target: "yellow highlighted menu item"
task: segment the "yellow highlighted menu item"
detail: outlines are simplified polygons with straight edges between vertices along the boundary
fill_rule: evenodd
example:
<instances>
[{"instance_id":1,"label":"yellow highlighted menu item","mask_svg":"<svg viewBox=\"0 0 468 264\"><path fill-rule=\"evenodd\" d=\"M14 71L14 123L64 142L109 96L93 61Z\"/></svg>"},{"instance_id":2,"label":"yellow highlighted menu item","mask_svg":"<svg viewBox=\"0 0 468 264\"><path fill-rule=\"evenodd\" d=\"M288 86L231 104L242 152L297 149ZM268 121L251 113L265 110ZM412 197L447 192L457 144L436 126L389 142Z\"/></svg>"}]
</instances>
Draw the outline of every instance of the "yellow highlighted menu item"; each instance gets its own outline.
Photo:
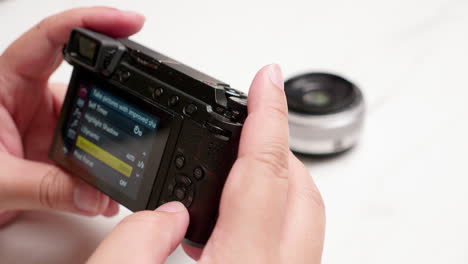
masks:
<instances>
[{"instance_id":1,"label":"yellow highlighted menu item","mask_svg":"<svg viewBox=\"0 0 468 264\"><path fill-rule=\"evenodd\" d=\"M77 146L86 152L94 157L99 160L128 177L130 177L133 169L131 166L117 158L108 152L104 150L88 140L81 136L78 136L76 143L76 147Z\"/></svg>"}]
</instances>

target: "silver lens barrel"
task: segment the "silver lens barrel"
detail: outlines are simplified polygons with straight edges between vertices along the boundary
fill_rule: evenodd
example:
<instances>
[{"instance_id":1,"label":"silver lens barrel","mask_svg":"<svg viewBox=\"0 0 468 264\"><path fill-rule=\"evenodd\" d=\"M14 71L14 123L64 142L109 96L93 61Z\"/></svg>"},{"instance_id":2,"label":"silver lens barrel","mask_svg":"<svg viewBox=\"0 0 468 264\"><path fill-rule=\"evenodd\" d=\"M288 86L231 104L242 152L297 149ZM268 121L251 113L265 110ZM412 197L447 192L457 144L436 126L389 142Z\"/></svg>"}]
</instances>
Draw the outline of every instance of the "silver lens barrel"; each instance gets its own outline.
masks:
<instances>
[{"instance_id":1,"label":"silver lens barrel","mask_svg":"<svg viewBox=\"0 0 468 264\"><path fill-rule=\"evenodd\" d=\"M339 76L325 73L310 73L292 78L285 83L285 89L288 100L289 112L290 142L290 147L292 151L308 155L328 155L343 152L351 148L358 142L364 122L365 110L364 100L361 92L355 85ZM317 98L310 98L313 96Z\"/></svg>"}]
</instances>

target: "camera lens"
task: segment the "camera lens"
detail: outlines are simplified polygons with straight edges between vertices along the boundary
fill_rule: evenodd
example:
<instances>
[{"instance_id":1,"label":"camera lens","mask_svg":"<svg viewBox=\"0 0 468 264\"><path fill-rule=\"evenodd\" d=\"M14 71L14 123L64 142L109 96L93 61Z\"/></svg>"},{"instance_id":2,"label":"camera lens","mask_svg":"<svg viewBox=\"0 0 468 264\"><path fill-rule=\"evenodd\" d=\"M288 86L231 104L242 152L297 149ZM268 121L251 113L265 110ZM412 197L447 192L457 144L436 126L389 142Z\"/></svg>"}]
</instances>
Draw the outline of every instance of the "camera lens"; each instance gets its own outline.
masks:
<instances>
[{"instance_id":1,"label":"camera lens","mask_svg":"<svg viewBox=\"0 0 468 264\"><path fill-rule=\"evenodd\" d=\"M343 152L351 148L357 142L363 122L364 114L364 101L360 90L351 82L337 75L326 73L308 73L291 78L285 82L285 91L287 99L289 111L290 139L290 146L293 151L304 154L316 156L321 156Z\"/></svg>"},{"instance_id":2,"label":"camera lens","mask_svg":"<svg viewBox=\"0 0 468 264\"><path fill-rule=\"evenodd\" d=\"M288 102L289 109L292 111L303 114L322 115L338 112L352 104L356 98L356 90L353 84L346 80L338 76L325 73L309 73L292 78L285 83L285 90Z\"/></svg>"}]
</instances>

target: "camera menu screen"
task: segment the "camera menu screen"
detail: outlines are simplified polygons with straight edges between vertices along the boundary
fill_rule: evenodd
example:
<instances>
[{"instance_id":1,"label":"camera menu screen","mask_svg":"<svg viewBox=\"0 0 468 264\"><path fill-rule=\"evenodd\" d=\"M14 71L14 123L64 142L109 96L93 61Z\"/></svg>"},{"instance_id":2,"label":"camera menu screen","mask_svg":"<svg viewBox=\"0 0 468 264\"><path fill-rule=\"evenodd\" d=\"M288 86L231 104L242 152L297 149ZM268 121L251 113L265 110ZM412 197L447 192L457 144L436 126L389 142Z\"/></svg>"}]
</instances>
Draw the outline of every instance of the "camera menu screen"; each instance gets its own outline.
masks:
<instances>
[{"instance_id":1,"label":"camera menu screen","mask_svg":"<svg viewBox=\"0 0 468 264\"><path fill-rule=\"evenodd\" d=\"M133 200L137 199L137 196L148 160L160 119L145 112L137 106L126 103L123 98L119 98L102 88L91 85L80 84L77 95L73 103L64 132L64 140L70 144L65 144L64 152L71 156L89 170L91 174L110 185Z\"/></svg>"}]
</instances>

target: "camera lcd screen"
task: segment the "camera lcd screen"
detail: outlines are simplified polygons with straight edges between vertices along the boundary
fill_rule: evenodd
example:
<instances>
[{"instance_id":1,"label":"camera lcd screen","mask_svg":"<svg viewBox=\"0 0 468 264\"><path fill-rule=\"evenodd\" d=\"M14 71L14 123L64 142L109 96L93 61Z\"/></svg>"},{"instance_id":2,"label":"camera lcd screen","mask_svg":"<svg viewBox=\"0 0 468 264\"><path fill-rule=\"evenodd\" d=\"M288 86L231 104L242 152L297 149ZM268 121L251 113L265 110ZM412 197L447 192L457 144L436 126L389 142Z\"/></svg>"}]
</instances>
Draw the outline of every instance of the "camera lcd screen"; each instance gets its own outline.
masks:
<instances>
[{"instance_id":1,"label":"camera lcd screen","mask_svg":"<svg viewBox=\"0 0 468 264\"><path fill-rule=\"evenodd\" d=\"M149 158L160 123L159 118L143 110L136 105L127 102L110 91L96 85L80 83L70 108L66 124L63 129L64 151L72 160L82 166L94 177L110 186L113 190L123 194L131 200L136 200L145 174L145 170L148 166Z\"/></svg>"}]
</instances>

